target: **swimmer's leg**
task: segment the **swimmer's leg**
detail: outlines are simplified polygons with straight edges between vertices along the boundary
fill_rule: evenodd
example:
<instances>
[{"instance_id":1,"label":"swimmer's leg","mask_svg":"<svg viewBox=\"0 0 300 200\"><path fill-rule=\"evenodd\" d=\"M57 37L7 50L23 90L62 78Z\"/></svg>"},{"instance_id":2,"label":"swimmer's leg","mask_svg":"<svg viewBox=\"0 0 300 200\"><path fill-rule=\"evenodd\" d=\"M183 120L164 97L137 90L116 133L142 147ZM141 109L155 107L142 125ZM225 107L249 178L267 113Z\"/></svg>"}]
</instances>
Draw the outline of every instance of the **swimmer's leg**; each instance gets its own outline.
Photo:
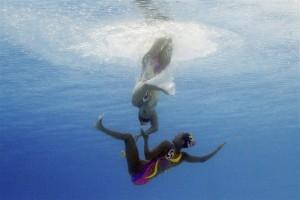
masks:
<instances>
[{"instance_id":1,"label":"swimmer's leg","mask_svg":"<svg viewBox=\"0 0 300 200\"><path fill-rule=\"evenodd\" d=\"M172 55L173 49L172 39L170 38L165 38L165 45L164 45L162 50L161 51L159 58L160 65L161 67L161 71L163 70L170 64Z\"/></svg>"},{"instance_id":2,"label":"swimmer's leg","mask_svg":"<svg viewBox=\"0 0 300 200\"><path fill-rule=\"evenodd\" d=\"M139 154L138 151L134 137L130 134L125 134L126 139L124 141L125 145L126 159L127 159L128 171L131 175L133 175L139 172L142 167L142 163L139 158Z\"/></svg>"},{"instance_id":3,"label":"swimmer's leg","mask_svg":"<svg viewBox=\"0 0 300 200\"><path fill-rule=\"evenodd\" d=\"M154 62L153 69L155 74L157 74L164 70L169 64L171 60L173 49L172 39L167 37L163 37L156 39L156 40L149 51L147 52L143 58L143 70L145 70L145 68L149 62Z\"/></svg>"},{"instance_id":4,"label":"swimmer's leg","mask_svg":"<svg viewBox=\"0 0 300 200\"><path fill-rule=\"evenodd\" d=\"M125 144L126 157L127 161L128 169L129 174L132 175L139 172L142 167L142 163L140 159L139 160L139 155L137 147L134 139L132 135L127 133L122 133L105 128L102 123L103 117L100 117L97 122L96 124L96 128L101 131L111 136L116 139L123 140Z\"/></svg>"}]
</instances>

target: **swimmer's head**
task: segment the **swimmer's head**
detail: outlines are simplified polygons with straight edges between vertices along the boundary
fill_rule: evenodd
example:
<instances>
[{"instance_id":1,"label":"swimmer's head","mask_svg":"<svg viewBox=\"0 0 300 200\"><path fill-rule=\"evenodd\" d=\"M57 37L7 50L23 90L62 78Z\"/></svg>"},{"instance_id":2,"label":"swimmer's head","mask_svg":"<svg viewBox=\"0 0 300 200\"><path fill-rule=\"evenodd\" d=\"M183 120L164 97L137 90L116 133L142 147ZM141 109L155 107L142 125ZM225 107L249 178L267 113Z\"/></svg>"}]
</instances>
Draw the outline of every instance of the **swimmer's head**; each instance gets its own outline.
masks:
<instances>
[{"instance_id":1,"label":"swimmer's head","mask_svg":"<svg viewBox=\"0 0 300 200\"><path fill-rule=\"evenodd\" d=\"M177 146L181 148L188 148L194 146L196 142L195 141L193 137L190 133L184 132L179 134L174 138L173 143Z\"/></svg>"}]
</instances>

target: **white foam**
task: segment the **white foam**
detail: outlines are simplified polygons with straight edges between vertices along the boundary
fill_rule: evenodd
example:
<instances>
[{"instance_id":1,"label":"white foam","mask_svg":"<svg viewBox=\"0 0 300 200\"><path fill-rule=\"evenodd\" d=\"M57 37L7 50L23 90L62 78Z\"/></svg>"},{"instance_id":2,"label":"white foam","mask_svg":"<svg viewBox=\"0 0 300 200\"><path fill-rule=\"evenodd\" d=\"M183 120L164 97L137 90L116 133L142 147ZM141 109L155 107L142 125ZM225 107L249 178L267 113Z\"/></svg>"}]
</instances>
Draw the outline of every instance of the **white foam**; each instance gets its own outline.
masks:
<instances>
[{"instance_id":1,"label":"white foam","mask_svg":"<svg viewBox=\"0 0 300 200\"><path fill-rule=\"evenodd\" d=\"M205 57L217 51L218 44L211 39L221 36L220 34L202 25L190 23L170 22L162 22L158 24L147 25L146 23L140 22L125 22L118 24L112 24L103 26L93 27L90 30L87 34L86 41L83 43L72 46L71 49L78 51L87 56L97 56L105 58L121 57L135 60L143 55L150 47L155 39L159 37L166 36L172 37L174 42L174 52L173 61L183 61L201 57Z\"/></svg>"},{"instance_id":2,"label":"white foam","mask_svg":"<svg viewBox=\"0 0 300 200\"><path fill-rule=\"evenodd\" d=\"M206 57L220 51L225 42L220 43L221 39L224 41L231 41L236 36L231 32L206 26L201 24L190 22L162 22L151 24L147 24L142 21L121 21L117 23L102 23L104 22L92 23L76 18L72 18L66 15L38 10L33 8L23 8L11 6L5 6L0 9L0 35L7 38L11 42L21 46L38 56L51 62L58 65L91 67L103 62L107 63L125 61L137 63L152 44L156 37L169 36L173 38L174 46L174 54L171 62L177 62Z\"/></svg>"}]
</instances>

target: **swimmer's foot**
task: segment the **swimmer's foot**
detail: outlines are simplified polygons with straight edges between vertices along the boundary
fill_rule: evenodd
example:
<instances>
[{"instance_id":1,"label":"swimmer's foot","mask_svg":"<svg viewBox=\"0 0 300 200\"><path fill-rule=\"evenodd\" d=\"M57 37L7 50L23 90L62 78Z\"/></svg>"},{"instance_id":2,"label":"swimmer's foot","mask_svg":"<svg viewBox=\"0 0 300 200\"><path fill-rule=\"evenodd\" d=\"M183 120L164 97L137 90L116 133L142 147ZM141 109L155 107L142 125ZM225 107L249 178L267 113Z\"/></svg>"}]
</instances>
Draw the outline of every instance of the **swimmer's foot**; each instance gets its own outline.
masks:
<instances>
[{"instance_id":1,"label":"swimmer's foot","mask_svg":"<svg viewBox=\"0 0 300 200\"><path fill-rule=\"evenodd\" d=\"M105 133L106 134L111 136L112 137L116 139L125 140L130 139L128 138L133 137L129 134L121 133L117 131L112 130L105 127L104 126L102 120L103 122L103 117L104 115L102 114L100 115L99 115L98 119L95 125L95 128L100 131Z\"/></svg>"},{"instance_id":2,"label":"swimmer's foot","mask_svg":"<svg viewBox=\"0 0 300 200\"><path fill-rule=\"evenodd\" d=\"M219 150L221 150L224 146L226 143L225 141L224 143L219 146L218 149Z\"/></svg>"},{"instance_id":3,"label":"swimmer's foot","mask_svg":"<svg viewBox=\"0 0 300 200\"><path fill-rule=\"evenodd\" d=\"M219 145L217 149L218 151L222 149L226 143L225 141L223 144Z\"/></svg>"}]
</instances>

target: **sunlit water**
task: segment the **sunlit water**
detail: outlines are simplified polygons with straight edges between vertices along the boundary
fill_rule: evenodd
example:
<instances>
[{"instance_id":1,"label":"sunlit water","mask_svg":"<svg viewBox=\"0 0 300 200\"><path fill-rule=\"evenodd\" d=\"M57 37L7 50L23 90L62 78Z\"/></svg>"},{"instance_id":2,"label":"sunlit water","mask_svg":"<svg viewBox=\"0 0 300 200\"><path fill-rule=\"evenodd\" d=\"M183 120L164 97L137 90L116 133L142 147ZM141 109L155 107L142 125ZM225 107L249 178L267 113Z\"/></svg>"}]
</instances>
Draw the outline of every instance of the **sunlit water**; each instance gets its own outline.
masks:
<instances>
[{"instance_id":1,"label":"sunlit water","mask_svg":"<svg viewBox=\"0 0 300 200\"><path fill-rule=\"evenodd\" d=\"M300 198L300 135L299 10L299 0L232 0L218 1L214 0L150 1L92 1L1 0L0 9L0 199L10 200L55 199L142 199L146 200L183 199L235 200L278 199L295 200ZM140 70L141 58L155 39L161 36L173 37L174 52L170 68L176 83L176 96L161 96L157 109L159 116L160 130L150 138L151 148L164 139L171 139L178 131L191 131L197 140L197 145L188 151L192 154L205 154L223 142L228 143L216 157L204 164L184 164L165 173L144 186L135 186L130 182L125 161L120 155L123 144L94 130L93 126L99 113L105 113L105 124L115 129L138 134L137 109L131 105L131 94ZM138 145L142 150L142 141Z\"/></svg>"}]
</instances>

